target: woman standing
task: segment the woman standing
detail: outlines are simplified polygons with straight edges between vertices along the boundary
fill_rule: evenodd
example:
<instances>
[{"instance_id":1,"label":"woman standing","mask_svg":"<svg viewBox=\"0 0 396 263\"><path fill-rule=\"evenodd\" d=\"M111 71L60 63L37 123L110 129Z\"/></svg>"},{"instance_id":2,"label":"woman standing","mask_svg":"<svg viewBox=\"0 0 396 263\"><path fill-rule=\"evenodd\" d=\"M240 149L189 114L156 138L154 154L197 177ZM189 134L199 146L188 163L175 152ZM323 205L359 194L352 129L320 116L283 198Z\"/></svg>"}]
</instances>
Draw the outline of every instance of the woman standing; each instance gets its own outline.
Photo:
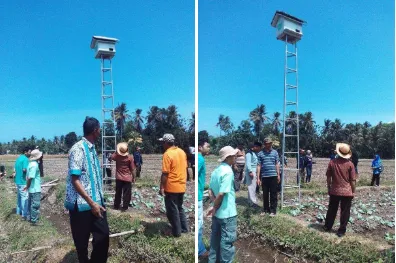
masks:
<instances>
[{"instance_id":1,"label":"woman standing","mask_svg":"<svg viewBox=\"0 0 396 263\"><path fill-rule=\"evenodd\" d=\"M379 186L380 180L380 175L383 169L382 162L378 154L376 154L373 161L372 162L373 175L371 183L371 186L374 186L374 181L376 186Z\"/></svg>"}]
</instances>

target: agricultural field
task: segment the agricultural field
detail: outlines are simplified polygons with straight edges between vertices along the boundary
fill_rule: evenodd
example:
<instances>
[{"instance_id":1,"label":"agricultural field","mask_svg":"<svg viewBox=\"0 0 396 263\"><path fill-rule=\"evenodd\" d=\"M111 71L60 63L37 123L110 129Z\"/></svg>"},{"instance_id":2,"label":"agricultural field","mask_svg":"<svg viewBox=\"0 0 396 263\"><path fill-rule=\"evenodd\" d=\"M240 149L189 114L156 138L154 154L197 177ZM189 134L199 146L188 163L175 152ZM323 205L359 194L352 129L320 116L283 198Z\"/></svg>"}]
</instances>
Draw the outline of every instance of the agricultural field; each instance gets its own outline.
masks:
<instances>
[{"instance_id":1,"label":"agricultural field","mask_svg":"<svg viewBox=\"0 0 396 263\"><path fill-rule=\"evenodd\" d=\"M194 262L194 254L195 208L194 203L195 197L194 182L188 182L184 205L190 228L190 232L178 238L171 237L171 229L166 216L163 197L158 194L161 169L161 155L143 155L144 164L142 168L141 176L132 187L132 199L129 209L125 212L111 209L115 195L110 192L105 194L107 204L108 220L111 234L134 230L134 234L111 238L108 262ZM63 208L65 189L65 180L67 172L67 156L48 156L44 155L44 181L47 182L59 179L53 187L43 188L41 206L41 219L43 226L32 227L15 214L16 192L11 178L5 178L0 181L0 241L0 262L78 262L70 230L68 211ZM7 174L11 174L12 169L16 156L0 156L0 164L6 164ZM24 252L35 248L46 248L41 250Z\"/></svg>"},{"instance_id":2,"label":"agricultural field","mask_svg":"<svg viewBox=\"0 0 396 263\"><path fill-rule=\"evenodd\" d=\"M395 165L394 160L387 160L383 161L385 169L381 176L380 187L371 187L371 160L360 160L358 167L359 171L356 194L352 204L350 221L347 228L347 234L339 239L335 234L340 221L338 214L332 232L323 232L322 228L328 205L328 199L325 175L329 158L316 158L310 183L301 186L301 200L298 204L298 189L289 189L285 191L284 199L288 206L278 210L277 217L260 216L261 209L254 209L249 207L247 201L247 188L243 185L237 194L238 224L238 239L236 243L236 262L381 262L394 262L395 228ZM210 174L218 164L216 156L210 156L206 158L207 174L207 185L209 182ZM204 242L209 246L211 218L205 218L204 233ZM285 179L286 184L296 184L296 175L288 173ZM289 167L296 167L296 160L289 160ZM258 198L260 207L262 207L262 194ZM209 202L205 202L205 208L209 207ZM280 194L278 200L280 204Z\"/></svg>"}]
</instances>

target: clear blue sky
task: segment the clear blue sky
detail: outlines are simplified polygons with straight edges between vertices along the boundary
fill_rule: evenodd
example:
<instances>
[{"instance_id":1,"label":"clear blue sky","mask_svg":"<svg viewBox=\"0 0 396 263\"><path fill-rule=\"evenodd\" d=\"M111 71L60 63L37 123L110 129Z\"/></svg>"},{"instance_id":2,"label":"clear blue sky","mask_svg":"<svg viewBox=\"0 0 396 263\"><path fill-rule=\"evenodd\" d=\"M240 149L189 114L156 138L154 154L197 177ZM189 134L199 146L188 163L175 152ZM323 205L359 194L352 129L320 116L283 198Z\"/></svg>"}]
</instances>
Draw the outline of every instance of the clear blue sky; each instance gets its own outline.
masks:
<instances>
[{"instance_id":1,"label":"clear blue sky","mask_svg":"<svg viewBox=\"0 0 396 263\"><path fill-rule=\"evenodd\" d=\"M0 5L0 28L2 55L0 75L1 91L0 116L2 131L0 135L0 143L33 135L39 138L52 138L73 131L82 136L82 123L87 115L101 119L100 60L95 60L93 52L90 48L91 36L96 35L119 38L116 56L113 60L113 75L115 94L115 104L125 102L131 114L137 108L142 108L145 116L150 106L166 107L171 104L175 104L184 118L189 119L194 109L194 1L175 0L171 1L61 1L53 4L43 1L3 1Z\"/></svg>"},{"instance_id":2,"label":"clear blue sky","mask_svg":"<svg viewBox=\"0 0 396 263\"><path fill-rule=\"evenodd\" d=\"M283 112L283 98L284 42L276 40L275 29L270 24L276 10L283 11L308 22L303 28L304 38L298 43L299 83L299 113L311 111L316 122L322 126L325 118L331 119L340 118L343 123L351 123L368 121L372 124L394 121L395 117L395 17L394 1L368 1L364 3L358 0L310 1L199 1L199 130L206 130L213 135L219 135L219 129L215 127L220 114L229 115L236 128L243 119L248 119L249 112L259 104L265 104L270 117L276 111Z\"/></svg>"}]
</instances>

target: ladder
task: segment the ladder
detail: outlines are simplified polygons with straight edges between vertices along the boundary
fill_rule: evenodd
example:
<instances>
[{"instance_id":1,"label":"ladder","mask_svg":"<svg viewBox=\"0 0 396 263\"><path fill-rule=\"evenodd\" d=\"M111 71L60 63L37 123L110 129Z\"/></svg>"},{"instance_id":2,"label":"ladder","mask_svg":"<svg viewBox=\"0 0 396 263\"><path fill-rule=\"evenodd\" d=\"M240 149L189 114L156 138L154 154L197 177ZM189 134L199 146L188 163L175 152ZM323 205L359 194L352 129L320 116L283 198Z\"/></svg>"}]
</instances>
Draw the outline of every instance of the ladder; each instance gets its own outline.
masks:
<instances>
[{"instance_id":1,"label":"ladder","mask_svg":"<svg viewBox=\"0 0 396 263\"><path fill-rule=\"evenodd\" d=\"M281 208L296 205L284 200L284 195L285 189L298 189L298 200L297 204L300 204L301 194L301 176L298 175L300 167L299 160L300 156L299 151L299 126L298 103L298 67L297 42L292 43L288 43L287 35L286 34L285 49L284 85L283 121L282 155L281 164L281 171L282 175L281 182ZM296 157L297 163L297 168L286 168L284 165L285 155ZM286 116L288 112L292 111L293 109L297 115L293 117ZM286 126L290 127L290 125L295 125L296 128L286 129ZM297 181L293 178L297 175ZM290 181L288 177L291 177L291 183Z\"/></svg>"},{"instance_id":2,"label":"ladder","mask_svg":"<svg viewBox=\"0 0 396 263\"><path fill-rule=\"evenodd\" d=\"M115 152L116 150L115 120L114 107L114 93L112 75L112 64L111 59L101 56L101 84L102 90L101 94L102 100L102 148L103 180L102 187L103 193L112 194L114 193L114 187L106 187L109 186L105 183L109 180L115 180L115 177L107 178L105 166L107 156ZM111 167L115 166L115 162L113 162L107 165Z\"/></svg>"}]
</instances>

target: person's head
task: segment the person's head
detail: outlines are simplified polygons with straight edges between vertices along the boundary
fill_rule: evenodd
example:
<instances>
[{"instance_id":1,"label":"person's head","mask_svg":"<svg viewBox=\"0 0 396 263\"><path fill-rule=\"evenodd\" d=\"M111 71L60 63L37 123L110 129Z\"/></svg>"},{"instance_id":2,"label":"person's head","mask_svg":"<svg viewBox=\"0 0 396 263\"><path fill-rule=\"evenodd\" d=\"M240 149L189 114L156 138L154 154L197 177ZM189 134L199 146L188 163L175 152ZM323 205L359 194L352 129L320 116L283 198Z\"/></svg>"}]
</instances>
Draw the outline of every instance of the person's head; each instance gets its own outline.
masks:
<instances>
[{"instance_id":1,"label":"person's head","mask_svg":"<svg viewBox=\"0 0 396 263\"><path fill-rule=\"evenodd\" d=\"M129 154L128 147L128 143L124 142L122 142L117 144L117 148L116 151L118 155L123 156L127 156Z\"/></svg>"},{"instance_id":2,"label":"person's head","mask_svg":"<svg viewBox=\"0 0 396 263\"><path fill-rule=\"evenodd\" d=\"M162 143L164 150L166 150L171 147L174 146L175 137L171 134L167 133L168 134L164 134L163 137L158 139L158 141L162 142Z\"/></svg>"},{"instance_id":3,"label":"person's head","mask_svg":"<svg viewBox=\"0 0 396 263\"><path fill-rule=\"evenodd\" d=\"M201 139L199 140L198 141L198 152L199 152L204 156L208 154L209 154L210 150L210 144L206 141L208 140Z\"/></svg>"},{"instance_id":4,"label":"person's head","mask_svg":"<svg viewBox=\"0 0 396 263\"><path fill-rule=\"evenodd\" d=\"M234 148L230 146L226 146L222 148L221 148L219 152L220 159L219 157L218 161L220 162L224 162L230 165L231 167L235 162L236 158L236 154L237 154L239 150Z\"/></svg>"},{"instance_id":5,"label":"person's head","mask_svg":"<svg viewBox=\"0 0 396 263\"><path fill-rule=\"evenodd\" d=\"M375 153L374 155L374 159L379 159L380 157L378 153Z\"/></svg>"},{"instance_id":6,"label":"person's head","mask_svg":"<svg viewBox=\"0 0 396 263\"><path fill-rule=\"evenodd\" d=\"M244 148L244 147L243 143L238 143L237 146L238 149L242 151Z\"/></svg>"},{"instance_id":7,"label":"person's head","mask_svg":"<svg viewBox=\"0 0 396 263\"><path fill-rule=\"evenodd\" d=\"M261 143L257 141L255 143L254 141L253 147L253 151L255 152L259 152L262 148L262 143Z\"/></svg>"},{"instance_id":8,"label":"person's head","mask_svg":"<svg viewBox=\"0 0 396 263\"><path fill-rule=\"evenodd\" d=\"M21 153L28 157L30 156L31 152L31 150L29 146L25 146L25 148L24 146L22 150L23 152Z\"/></svg>"},{"instance_id":9,"label":"person's head","mask_svg":"<svg viewBox=\"0 0 396 263\"><path fill-rule=\"evenodd\" d=\"M141 150L140 146L139 148L138 146L136 149L137 152L140 152Z\"/></svg>"},{"instance_id":10,"label":"person's head","mask_svg":"<svg viewBox=\"0 0 396 263\"><path fill-rule=\"evenodd\" d=\"M299 149L300 156L301 154L302 156L305 152L304 149L300 148L302 149Z\"/></svg>"},{"instance_id":11,"label":"person's head","mask_svg":"<svg viewBox=\"0 0 396 263\"><path fill-rule=\"evenodd\" d=\"M36 149L32 151L31 152L29 160L31 161L35 161L39 160L42 156L42 152L37 149Z\"/></svg>"},{"instance_id":12,"label":"person's head","mask_svg":"<svg viewBox=\"0 0 396 263\"><path fill-rule=\"evenodd\" d=\"M307 150L306 153L308 155L312 154L311 153L311 150Z\"/></svg>"},{"instance_id":13,"label":"person's head","mask_svg":"<svg viewBox=\"0 0 396 263\"><path fill-rule=\"evenodd\" d=\"M94 140L95 140L100 137L100 124L98 120L96 118L90 117L87 116L83 124L83 129L84 137L90 137Z\"/></svg>"},{"instance_id":14,"label":"person's head","mask_svg":"<svg viewBox=\"0 0 396 263\"><path fill-rule=\"evenodd\" d=\"M264 139L264 147L266 151L267 149L267 151L271 149L272 147L272 143L273 143L271 139L271 138L268 137Z\"/></svg>"},{"instance_id":15,"label":"person's head","mask_svg":"<svg viewBox=\"0 0 396 263\"><path fill-rule=\"evenodd\" d=\"M348 159L351 158L352 154L351 150L349 145L345 143L337 143L336 146L336 152L339 158L340 157L344 159Z\"/></svg>"}]
</instances>

